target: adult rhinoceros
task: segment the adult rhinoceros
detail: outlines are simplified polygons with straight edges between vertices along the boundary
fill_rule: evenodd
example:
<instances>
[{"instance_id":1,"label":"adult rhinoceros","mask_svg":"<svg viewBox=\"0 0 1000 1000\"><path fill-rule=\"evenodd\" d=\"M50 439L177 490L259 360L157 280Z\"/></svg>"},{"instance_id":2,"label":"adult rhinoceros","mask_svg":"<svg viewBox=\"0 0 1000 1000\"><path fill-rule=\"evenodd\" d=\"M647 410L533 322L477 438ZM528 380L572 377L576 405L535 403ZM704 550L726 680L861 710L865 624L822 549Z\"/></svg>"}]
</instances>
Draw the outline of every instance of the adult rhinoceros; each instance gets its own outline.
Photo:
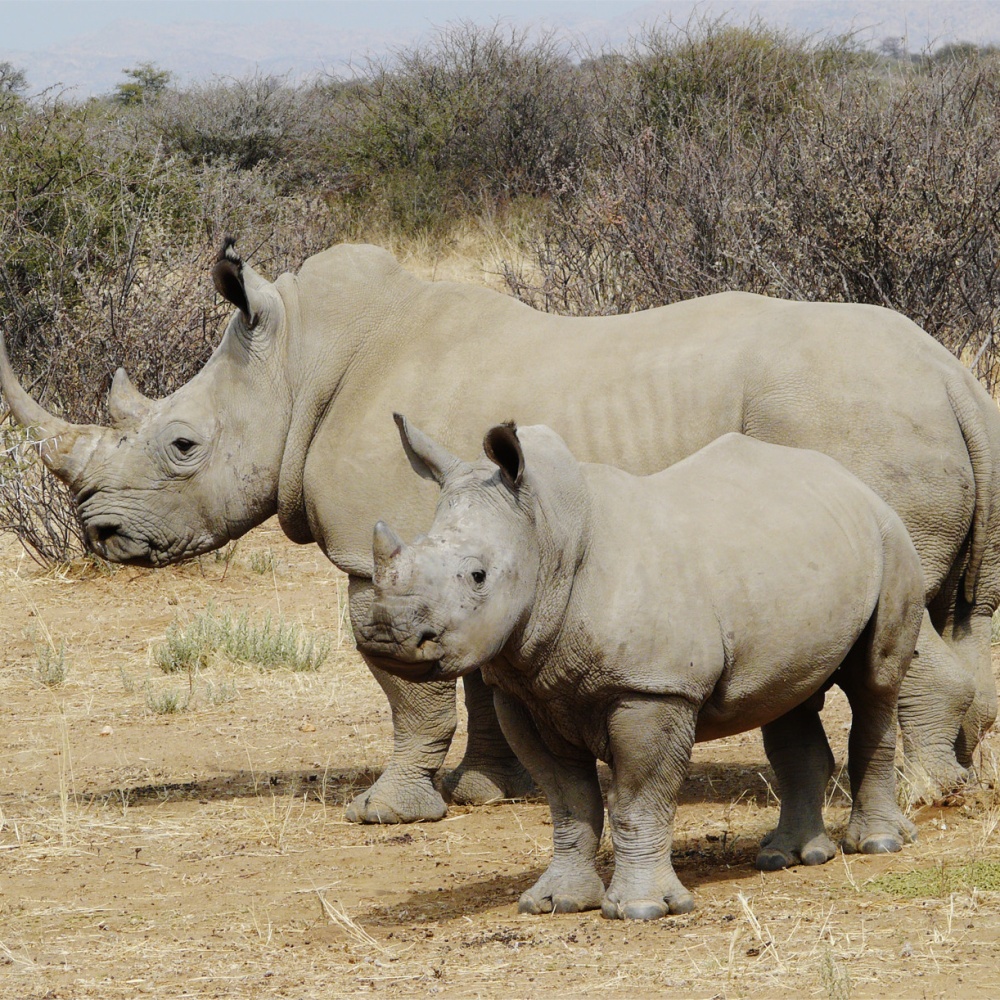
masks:
<instances>
[{"instance_id":1,"label":"adult rhinoceros","mask_svg":"<svg viewBox=\"0 0 1000 1000\"><path fill-rule=\"evenodd\" d=\"M198 376L164 400L145 399L119 370L107 401L113 427L68 424L44 411L18 385L4 352L0 358L0 382L17 421L37 427L43 460L73 490L91 547L107 559L157 567L217 548L277 512L284 531L298 543L316 542L348 576L352 621L362 622L372 599L371 526L384 518L410 538L432 518L438 490L414 476L399 448L392 412L403 411L454 453L473 453L483 426L509 419L553 426L580 460L611 463L636 474L658 471L732 430L773 442L810 448L832 455L888 501L905 523L923 562L927 604L915 659L900 694L899 715L908 759L939 788L963 780L979 740L997 716L996 692L989 656L990 619L1000 596L1000 472L1000 416L991 398L957 360L904 316L865 305L786 302L732 291L616 318L566 318L537 312L511 298L476 286L420 281L378 247L341 245L307 259L300 271L269 282L243 263L228 240L212 272L217 289L237 308L216 351ZM354 799L346 815L356 821L390 822L440 818L447 806L431 780L442 764L456 725L454 681L412 686L371 665L393 708L394 746L391 762L374 786ZM464 761L444 782L455 801L474 802L523 792L527 777L501 735L490 693L477 674L464 679L470 734Z\"/></svg>"}]
</instances>

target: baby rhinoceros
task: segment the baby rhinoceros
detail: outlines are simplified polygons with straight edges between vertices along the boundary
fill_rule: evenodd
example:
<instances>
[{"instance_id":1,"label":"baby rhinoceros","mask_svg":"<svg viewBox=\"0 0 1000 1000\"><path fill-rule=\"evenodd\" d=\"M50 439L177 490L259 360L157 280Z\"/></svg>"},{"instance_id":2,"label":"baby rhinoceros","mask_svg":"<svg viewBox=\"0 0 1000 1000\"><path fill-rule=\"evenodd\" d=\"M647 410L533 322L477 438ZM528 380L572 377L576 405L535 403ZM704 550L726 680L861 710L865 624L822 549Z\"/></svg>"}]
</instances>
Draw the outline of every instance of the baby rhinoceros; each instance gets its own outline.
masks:
<instances>
[{"instance_id":1,"label":"baby rhinoceros","mask_svg":"<svg viewBox=\"0 0 1000 1000\"><path fill-rule=\"evenodd\" d=\"M580 464L549 427L496 426L485 435L485 459L463 463L397 414L396 419L410 464L442 489L431 532L407 546L381 521L374 530L374 600L360 632L359 649L399 676L416 681L455 678L481 666L491 687L505 736L549 800L555 849L548 869L520 899L521 912L577 911L600 907L605 917L647 919L690 910L694 901L671 867L672 825L694 743L761 727L782 800L777 828L764 839L756 863L761 870L827 862L836 852L822 821L823 797L834 763L819 717L824 692L834 681L845 690L853 712L848 764L853 804L842 846L846 852L895 852L916 833L895 802L896 695L915 648L925 590L918 556L900 519L878 496L828 456L728 434L661 473L639 478L608 466ZM595 866L604 813L595 759L609 763L612 777L607 801L616 869L606 892Z\"/></svg>"}]
</instances>

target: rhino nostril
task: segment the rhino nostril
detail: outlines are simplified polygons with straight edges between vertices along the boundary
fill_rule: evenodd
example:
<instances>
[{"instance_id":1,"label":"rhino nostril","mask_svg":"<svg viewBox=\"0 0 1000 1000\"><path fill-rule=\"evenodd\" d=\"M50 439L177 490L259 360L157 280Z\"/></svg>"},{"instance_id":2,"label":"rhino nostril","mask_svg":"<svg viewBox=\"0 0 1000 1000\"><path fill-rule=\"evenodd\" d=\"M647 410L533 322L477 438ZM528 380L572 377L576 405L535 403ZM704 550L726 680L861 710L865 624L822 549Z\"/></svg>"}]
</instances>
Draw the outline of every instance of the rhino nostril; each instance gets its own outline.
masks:
<instances>
[{"instance_id":1,"label":"rhino nostril","mask_svg":"<svg viewBox=\"0 0 1000 1000\"><path fill-rule=\"evenodd\" d=\"M94 526L89 529L89 534L92 540L99 543L103 543L118 533L120 527L116 524L103 524Z\"/></svg>"},{"instance_id":2,"label":"rhino nostril","mask_svg":"<svg viewBox=\"0 0 1000 1000\"><path fill-rule=\"evenodd\" d=\"M420 635L417 644L418 648L423 648L425 644L437 642L438 638L437 634L428 630L424 630Z\"/></svg>"}]
</instances>

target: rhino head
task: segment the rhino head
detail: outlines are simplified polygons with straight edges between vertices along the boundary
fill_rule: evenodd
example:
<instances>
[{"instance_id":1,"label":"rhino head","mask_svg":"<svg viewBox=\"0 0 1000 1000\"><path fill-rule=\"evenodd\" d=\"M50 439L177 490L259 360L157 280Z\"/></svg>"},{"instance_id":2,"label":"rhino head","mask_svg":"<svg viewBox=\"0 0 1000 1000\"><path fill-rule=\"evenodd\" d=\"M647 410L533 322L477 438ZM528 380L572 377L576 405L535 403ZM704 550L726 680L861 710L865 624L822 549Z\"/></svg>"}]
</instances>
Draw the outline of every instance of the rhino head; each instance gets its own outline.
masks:
<instances>
[{"instance_id":1,"label":"rhino head","mask_svg":"<svg viewBox=\"0 0 1000 1000\"><path fill-rule=\"evenodd\" d=\"M407 545L381 520L373 529L374 597L367 619L358 629L358 648L384 668L402 677L418 680L456 678L492 660L515 632L524 627L533 603L540 562L529 489L524 482L524 457L516 429L511 423L494 427L484 436L485 459L469 464L458 459L397 413L395 418L409 462L417 473L438 483L442 491L430 532Z\"/></svg>"},{"instance_id":2,"label":"rhino head","mask_svg":"<svg viewBox=\"0 0 1000 1000\"><path fill-rule=\"evenodd\" d=\"M217 548L273 514L277 505L278 475L291 412L284 360L285 307L276 287L259 276L237 256L228 238L212 272L218 292L237 307L218 348L198 375L167 398L148 399L135 388L122 368L115 375L107 403L113 426L71 424L46 411L17 383L0 337L0 385L16 421L29 428L47 467L71 488L90 548L107 560L150 566L164 565Z\"/></svg>"}]
</instances>

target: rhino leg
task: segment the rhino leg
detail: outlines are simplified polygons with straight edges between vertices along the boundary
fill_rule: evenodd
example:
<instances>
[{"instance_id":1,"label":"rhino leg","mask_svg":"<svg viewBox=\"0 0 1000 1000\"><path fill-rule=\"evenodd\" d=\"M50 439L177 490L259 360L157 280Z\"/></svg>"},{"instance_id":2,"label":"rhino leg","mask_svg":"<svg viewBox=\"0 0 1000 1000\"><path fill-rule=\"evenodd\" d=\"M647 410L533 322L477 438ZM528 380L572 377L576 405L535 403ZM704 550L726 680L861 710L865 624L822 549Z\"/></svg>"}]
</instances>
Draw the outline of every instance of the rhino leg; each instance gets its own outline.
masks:
<instances>
[{"instance_id":1,"label":"rhino leg","mask_svg":"<svg viewBox=\"0 0 1000 1000\"><path fill-rule=\"evenodd\" d=\"M794 866L822 864L834 857L836 849L825 828L822 812L826 786L833 771L834 761L819 715L824 701L823 693L819 692L806 702L762 728L765 751L775 774L780 803L778 826L762 839L755 866L761 870L772 871Z\"/></svg>"},{"instance_id":2,"label":"rhino leg","mask_svg":"<svg viewBox=\"0 0 1000 1000\"><path fill-rule=\"evenodd\" d=\"M902 614L902 607L891 581L881 596L872 621L840 668L837 679L851 703L852 720L848 749L848 767L852 798L852 811L841 846L846 853L885 853L899 851L904 844L916 840L916 827L902 813L897 803L894 762L896 746L898 690L911 656L921 619L917 608Z\"/></svg>"},{"instance_id":3,"label":"rhino leg","mask_svg":"<svg viewBox=\"0 0 1000 1000\"><path fill-rule=\"evenodd\" d=\"M432 780L443 764L457 725L455 681L446 681L417 684L397 678L365 659L366 663L389 700L392 714L394 739L391 761L375 784L355 798L346 808L345 817L350 822L373 823L396 823L437 820L446 814L448 808ZM371 581L352 577L348 588L352 622L364 620L372 594Z\"/></svg>"},{"instance_id":4,"label":"rhino leg","mask_svg":"<svg viewBox=\"0 0 1000 1000\"><path fill-rule=\"evenodd\" d=\"M990 689L995 707L995 687L990 669L988 683L978 682L967 664L955 654L959 645L945 642L932 625L929 614L924 612L915 654L900 687L898 706L899 725L902 731L906 775L914 800L931 800L967 782L973 748L978 744L981 727L989 717ZM982 707L975 712L977 686L984 691L979 700ZM989 656L987 639L983 659Z\"/></svg>"},{"instance_id":5,"label":"rhino leg","mask_svg":"<svg viewBox=\"0 0 1000 1000\"><path fill-rule=\"evenodd\" d=\"M458 767L444 778L444 787L454 802L464 804L482 804L500 799L522 797L533 790L534 784L529 773L511 749L498 720L493 689L486 685L479 670L463 677L464 696L468 715L468 738L465 753Z\"/></svg>"},{"instance_id":6,"label":"rhino leg","mask_svg":"<svg viewBox=\"0 0 1000 1000\"><path fill-rule=\"evenodd\" d=\"M544 740L527 709L511 696L495 691L496 710L504 732L548 798L553 826L553 860L541 878L520 897L518 908L521 913L578 912L600 907L605 887L596 870L595 861L603 826L604 807L593 755L562 741L555 733L547 732Z\"/></svg>"},{"instance_id":7,"label":"rhino leg","mask_svg":"<svg viewBox=\"0 0 1000 1000\"><path fill-rule=\"evenodd\" d=\"M694 906L693 898L675 874L671 859L673 825L678 795L689 767L697 717L697 706L679 697L639 697L619 702L608 717L609 760L613 761L613 780L607 804L615 856L615 872L602 904L602 915L610 919L650 919L691 911Z\"/></svg>"},{"instance_id":8,"label":"rhino leg","mask_svg":"<svg viewBox=\"0 0 1000 1000\"><path fill-rule=\"evenodd\" d=\"M973 699L962 720L956 742L956 754L958 762L962 767L971 768L975 751L983 737L996 721L998 708L996 683L993 670L991 648L992 614L988 606L975 611L963 624L961 628L953 631L951 646L967 665L972 674L975 691Z\"/></svg>"}]
</instances>

